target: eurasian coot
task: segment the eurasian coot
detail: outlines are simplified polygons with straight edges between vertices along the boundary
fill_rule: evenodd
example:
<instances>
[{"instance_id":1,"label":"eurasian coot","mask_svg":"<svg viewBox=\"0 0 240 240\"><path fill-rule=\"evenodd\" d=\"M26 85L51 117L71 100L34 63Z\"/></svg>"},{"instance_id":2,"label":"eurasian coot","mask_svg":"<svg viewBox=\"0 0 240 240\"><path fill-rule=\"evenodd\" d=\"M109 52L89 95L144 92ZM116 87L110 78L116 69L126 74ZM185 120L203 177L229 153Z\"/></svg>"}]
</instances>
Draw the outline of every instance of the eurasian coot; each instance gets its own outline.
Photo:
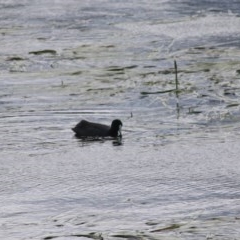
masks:
<instances>
[{"instance_id":1,"label":"eurasian coot","mask_svg":"<svg viewBox=\"0 0 240 240\"><path fill-rule=\"evenodd\" d=\"M117 137L121 137L122 135L121 133L122 123L120 120L116 119L112 121L111 127L109 126L97 123L95 123L84 120L81 121L73 128L72 129L75 133L77 137L85 138L86 137L112 137L116 138Z\"/></svg>"}]
</instances>

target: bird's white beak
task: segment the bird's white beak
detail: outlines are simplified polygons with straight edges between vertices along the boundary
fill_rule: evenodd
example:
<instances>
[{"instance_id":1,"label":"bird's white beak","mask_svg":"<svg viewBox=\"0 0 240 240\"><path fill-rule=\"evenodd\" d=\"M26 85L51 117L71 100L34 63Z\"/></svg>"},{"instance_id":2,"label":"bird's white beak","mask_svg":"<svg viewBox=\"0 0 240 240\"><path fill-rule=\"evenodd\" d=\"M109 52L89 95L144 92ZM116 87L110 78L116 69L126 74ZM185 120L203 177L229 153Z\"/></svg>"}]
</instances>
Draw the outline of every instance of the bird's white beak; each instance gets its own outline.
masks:
<instances>
[{"instance_id":1,"label":"bird's white beak","mask_svg":"<svg viewBox=\"0 0 240 240\"><path fill-rule=\"evenodd\" d=\"M122 126L120 124L118 132L118 136L121 137L122 136L121 132Z\"/></svg>"}]
</instances>

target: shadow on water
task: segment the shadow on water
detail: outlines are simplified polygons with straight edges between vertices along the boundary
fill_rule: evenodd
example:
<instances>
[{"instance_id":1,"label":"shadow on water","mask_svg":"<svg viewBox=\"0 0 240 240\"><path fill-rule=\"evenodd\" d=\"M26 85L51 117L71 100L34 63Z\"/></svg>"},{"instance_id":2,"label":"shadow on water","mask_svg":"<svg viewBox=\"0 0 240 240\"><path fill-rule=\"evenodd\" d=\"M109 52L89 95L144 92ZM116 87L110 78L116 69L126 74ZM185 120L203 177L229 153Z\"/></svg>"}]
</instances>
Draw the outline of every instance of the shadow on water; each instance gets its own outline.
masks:
<instances>
[{"instance_id":1,"label":"shadow on water","mask_svg":"<svg viewBox=\"0 0 240 240\"><path fill-rule=\"evenodd\" d=\"M80 146L83 147L91 145L89 144L100 143L104 143L111 142L113 146L119 146L123 145L123 141L122 137L113 138L109 137L110 138L106 137L102 138L98 137L78 137L77 135L73 136L78 140Z\"/></svg>"}]
</instances>

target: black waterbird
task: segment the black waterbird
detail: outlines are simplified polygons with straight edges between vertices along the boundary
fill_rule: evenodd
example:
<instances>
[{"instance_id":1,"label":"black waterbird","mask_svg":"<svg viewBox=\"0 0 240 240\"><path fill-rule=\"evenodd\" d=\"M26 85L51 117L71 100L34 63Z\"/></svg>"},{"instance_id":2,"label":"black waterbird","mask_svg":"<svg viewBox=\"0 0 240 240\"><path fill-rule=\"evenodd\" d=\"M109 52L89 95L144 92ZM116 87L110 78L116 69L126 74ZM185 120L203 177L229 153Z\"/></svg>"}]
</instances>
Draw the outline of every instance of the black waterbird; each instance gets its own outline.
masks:
<instances>
[{"instance_id":1,"label":"black waterbird","mask_svg":"<svg viewBox=\"0 0 240 240\"><path fill-rule=\"evenodd\" d=\"M115 119L114 121L113 119L111 126L104 125L99 123L95 123L84 120L82 120L73 128L72 129L75 133L77 137L83 138L92 137L92 138L99 137L111 137L115 138L118 137L122 137L121 130L123 124L122 123L119 119Z\"/></svg>"}]
</instances>

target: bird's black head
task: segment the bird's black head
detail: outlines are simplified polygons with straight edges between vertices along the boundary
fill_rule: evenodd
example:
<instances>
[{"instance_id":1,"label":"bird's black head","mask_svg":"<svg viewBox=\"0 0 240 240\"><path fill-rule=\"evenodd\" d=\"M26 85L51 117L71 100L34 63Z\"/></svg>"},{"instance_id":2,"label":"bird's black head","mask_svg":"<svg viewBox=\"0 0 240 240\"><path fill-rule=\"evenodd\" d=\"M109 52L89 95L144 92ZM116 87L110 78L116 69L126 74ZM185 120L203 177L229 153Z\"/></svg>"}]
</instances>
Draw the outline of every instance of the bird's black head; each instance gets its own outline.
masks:
<instances>
[{"instance_id":1,"label":"bird's black head","mask_svg":"<svg viewBox=\"0 0 240 240\"><path fill-rule=\"evenodd\" d=\"M118 119L115 119L114 121L113 119L110 130L110 135L113 137L122 137L121 130L122 126L123 126L122 122Z\"/></svg>"}]
</instances>

